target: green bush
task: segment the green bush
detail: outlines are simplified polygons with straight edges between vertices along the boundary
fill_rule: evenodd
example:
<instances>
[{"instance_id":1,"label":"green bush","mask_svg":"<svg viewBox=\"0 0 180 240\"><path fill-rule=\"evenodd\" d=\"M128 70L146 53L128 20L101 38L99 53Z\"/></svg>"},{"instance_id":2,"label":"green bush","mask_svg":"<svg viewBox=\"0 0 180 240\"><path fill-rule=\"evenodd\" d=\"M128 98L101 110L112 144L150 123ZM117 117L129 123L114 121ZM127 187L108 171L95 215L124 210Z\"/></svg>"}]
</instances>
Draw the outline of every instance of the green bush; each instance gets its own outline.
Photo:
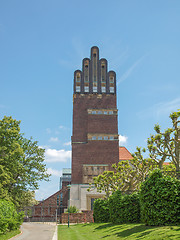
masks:
<instances>
[{"instance_id":1,"label":"green bush","mask_svg":"<svg viewBox=\"0 0 180 240\"><path fill-rule=\"evenodd\" d=\"M115 192L109 197L109 207L110 217L110 221L114 223L119 223L119 220L118 220L121 213L121 211L122 203L121 205L122 196L121 192L119 190Z\"/></svg>"},{"instance_id":2,"label":"green bush","mask_svg":"<svg viewBox=\"0 0 180 240\"><path fill-rule=\"evenodd\" d=\"M66 212L66 213L70 212L68 213L78 213L79 211L80 210L75 207L77 206L70 206Z\"/></svg>"},{"instance_id":3,"label":"green bush","mask_svg":"<svg viewBox=\"0 0 180 240\"><path fill-rule=\"evenodd\" d=\"M140 222L140 206L139 195L136 193L134 193L130 195L124 195L121 200L121 207L120 211L121 213L119 217L119 223L136 223Z\"/></svg>"},{"instance_id":4,"label":"green bush","mask_svg":"<svg viewBox=\"0 0 180 240\"><path fill-rule=\"evenodd\" d=\"M109 199L110 216L110 220L114 223L136 223L140 222L140 210L139 195L136 193L134 193L130 195L123 195L118 191L117 190Z\"/></svg>"},{"instance_id":5,"label":"green bush","mask_svg":"<svg viewBox=\"0 0 180 240\"><path fill-rule=\"evenodd\" d=\"M160 225L175 224L180 223L180 181L176 179L167 176L163 176L161 171L159 169L155 169L145 182L142 183L140 193L141 216L143 222L147 225Z\"/></svg>"},{"instance_id":6,"label":"green bush","mask_svg":"<svg viewBox=\"0 0 180 240\"><path fill-rule=\"evenodd\" d=\"M109 222L110 218L109 209L109 205L108 200L101 199L99 198L94 201L93 209L93 213L94 221L97 222L101 222L99 223L105 222Z\"/></svg>"},{"instance_id":7,"label":"green bush","mask_svg":"<svg viewBox=\"0 0 180 240\"><path fill-rule=\"evenodd\" d=\"M23 212L17 213L17 212L12 202L6 200L2 200L1 198L0 203L0 232L5 233L7 231L9 231L14 230L19 228L23 221L24 214Z\"/></svg>"}]
</instances>

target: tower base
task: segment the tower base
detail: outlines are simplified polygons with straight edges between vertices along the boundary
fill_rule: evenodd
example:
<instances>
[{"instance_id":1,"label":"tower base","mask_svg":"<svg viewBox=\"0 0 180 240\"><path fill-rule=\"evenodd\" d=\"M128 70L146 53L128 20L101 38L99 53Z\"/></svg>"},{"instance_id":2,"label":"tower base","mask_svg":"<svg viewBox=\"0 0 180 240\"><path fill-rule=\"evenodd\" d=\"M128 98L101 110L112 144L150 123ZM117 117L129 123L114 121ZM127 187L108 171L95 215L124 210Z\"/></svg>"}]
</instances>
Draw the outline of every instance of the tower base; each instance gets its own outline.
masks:
<instances>
[{"instance_id":1,"label":"tower base","mask_svg":"<svg viewBox=\"0 0 180 240\"><path fill-rule=\"evenodd\" d=\"M95 199L99 198L103 198L105 195L105 193L104 192L100 193L95 189L88 191L86 190L89 188L89 184L73 184L71 185L70 194L70 201L69 206L74 206L81 211L86 210L93 210L93 204Z\"/></svg>"}]
</instances>

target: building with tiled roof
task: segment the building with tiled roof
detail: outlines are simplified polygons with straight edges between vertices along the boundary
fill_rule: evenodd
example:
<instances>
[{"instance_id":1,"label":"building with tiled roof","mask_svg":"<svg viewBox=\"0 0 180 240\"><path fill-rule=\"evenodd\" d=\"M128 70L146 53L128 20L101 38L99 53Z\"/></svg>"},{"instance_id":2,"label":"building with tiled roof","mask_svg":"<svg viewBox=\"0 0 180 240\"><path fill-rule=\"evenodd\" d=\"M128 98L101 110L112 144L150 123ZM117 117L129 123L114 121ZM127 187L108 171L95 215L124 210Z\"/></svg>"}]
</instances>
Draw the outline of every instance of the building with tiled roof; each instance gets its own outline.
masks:
<instances>
[{"instance_id":1,"label":"building with tiled roof","mask_svg":"<svg viewBox=\"0 0 180 240\"><path fill-rule=\"evenodd\" d=\"M120 146L119 149L119 161L130 160L133 158L131 154L126 148L127 147Z\"/></svg>"}]
</instances>

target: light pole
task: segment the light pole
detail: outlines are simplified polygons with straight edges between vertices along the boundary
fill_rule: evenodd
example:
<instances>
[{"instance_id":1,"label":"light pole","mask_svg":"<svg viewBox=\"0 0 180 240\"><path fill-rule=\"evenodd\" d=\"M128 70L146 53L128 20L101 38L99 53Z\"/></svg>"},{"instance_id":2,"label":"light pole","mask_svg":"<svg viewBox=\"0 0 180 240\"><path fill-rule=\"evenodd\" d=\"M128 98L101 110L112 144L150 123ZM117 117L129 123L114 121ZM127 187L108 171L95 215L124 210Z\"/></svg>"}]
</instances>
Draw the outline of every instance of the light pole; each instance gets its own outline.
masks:
<instances>
[{"instance_id":1,"label":"light pole","mask_svg":"<svg viewBox=\"0 0 180 240\"><path fill-rule=\"evenodd\" d=\"M68 191L68 229L69 227L69 214L70 200L70 189L71 185L67 185Z\"/></svg>"}]
</instances>

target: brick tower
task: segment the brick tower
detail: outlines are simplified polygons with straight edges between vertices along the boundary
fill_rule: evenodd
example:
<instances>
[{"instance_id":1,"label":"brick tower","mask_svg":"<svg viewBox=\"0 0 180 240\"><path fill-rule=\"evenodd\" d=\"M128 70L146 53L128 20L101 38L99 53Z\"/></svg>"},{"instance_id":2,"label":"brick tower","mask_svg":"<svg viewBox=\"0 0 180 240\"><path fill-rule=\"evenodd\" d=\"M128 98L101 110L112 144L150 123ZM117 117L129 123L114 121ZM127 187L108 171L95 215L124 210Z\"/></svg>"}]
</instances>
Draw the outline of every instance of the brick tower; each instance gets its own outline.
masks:
<instances>
[{"instance_id":1,"label":"brick tower","mask_svg":"<svg viewBox=\"0 0 180 240\"><path fill-rule=\"evenodd\" d=\"M99 51L98 47L91 47L91 57L83 59L82 71L78 70L74 72L74 83L73 106L73 125L72 148L72 182L70 194L70 204L75 205L82 210L90 209L93 199L102 196L95 192L87 193L88 184L92 181L93 177L103 173L103 171L111 169L111 165L118 162L119 158L118 126L117 121L116 89L116 75L114 71L108 71L107 60L103 58L99 60Z\"/></svg>"}]
</instances>

